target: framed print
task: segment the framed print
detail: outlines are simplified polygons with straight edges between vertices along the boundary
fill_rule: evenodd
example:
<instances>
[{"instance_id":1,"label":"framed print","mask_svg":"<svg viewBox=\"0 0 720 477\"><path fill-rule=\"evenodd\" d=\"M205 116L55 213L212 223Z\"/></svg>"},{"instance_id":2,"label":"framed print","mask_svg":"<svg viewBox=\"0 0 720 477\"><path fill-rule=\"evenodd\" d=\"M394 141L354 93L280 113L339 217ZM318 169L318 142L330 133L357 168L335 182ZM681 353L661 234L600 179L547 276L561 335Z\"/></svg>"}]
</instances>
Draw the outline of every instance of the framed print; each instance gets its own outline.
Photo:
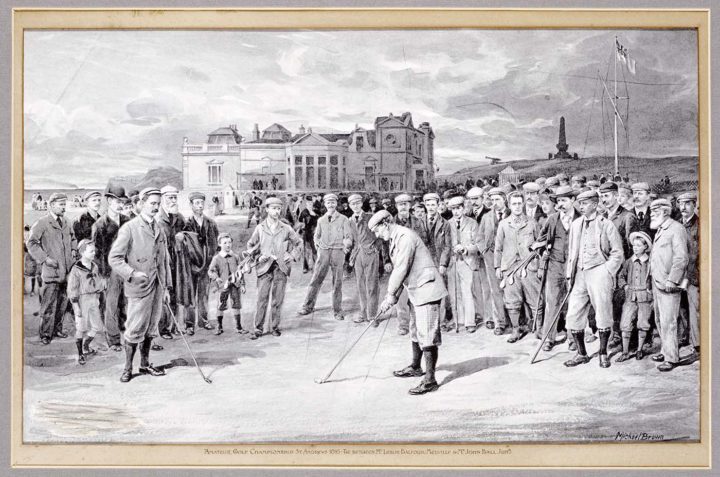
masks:
<instances>
[{"instance_id":1,"label":"framed print","mask_svg":"<svg viewBox=\"0 0 720 477\"><path fill-rule=\"evenodd\" d=\"M707 468L710 464L710 229L709 10L479 9L464 8L16 9L12 12L12 465L19 467L260 467L447 468L552 467Z\"/></svg>"}]
</instances>

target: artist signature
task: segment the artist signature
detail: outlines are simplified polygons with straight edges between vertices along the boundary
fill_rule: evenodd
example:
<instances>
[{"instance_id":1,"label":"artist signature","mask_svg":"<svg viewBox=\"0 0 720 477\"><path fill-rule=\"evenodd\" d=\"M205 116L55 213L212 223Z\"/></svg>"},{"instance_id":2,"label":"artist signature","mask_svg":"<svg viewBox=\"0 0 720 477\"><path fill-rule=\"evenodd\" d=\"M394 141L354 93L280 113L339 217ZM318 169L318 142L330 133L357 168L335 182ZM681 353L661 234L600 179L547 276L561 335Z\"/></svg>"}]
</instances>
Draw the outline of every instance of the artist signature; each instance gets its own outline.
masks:
<instances>
[{"instance_id":1,"label":"artist signature","mask_svg":"<svg viewBox=\"0 0 720 477\"><path fill-rule=\"evenodd\" d=\"M622 432L618 431L615 436L613 440L620 441L625 441L629 440L634 441L660 441L665 440L665 436L662 434L654 434L643 432Z\"/></svg>"}]
</instances>

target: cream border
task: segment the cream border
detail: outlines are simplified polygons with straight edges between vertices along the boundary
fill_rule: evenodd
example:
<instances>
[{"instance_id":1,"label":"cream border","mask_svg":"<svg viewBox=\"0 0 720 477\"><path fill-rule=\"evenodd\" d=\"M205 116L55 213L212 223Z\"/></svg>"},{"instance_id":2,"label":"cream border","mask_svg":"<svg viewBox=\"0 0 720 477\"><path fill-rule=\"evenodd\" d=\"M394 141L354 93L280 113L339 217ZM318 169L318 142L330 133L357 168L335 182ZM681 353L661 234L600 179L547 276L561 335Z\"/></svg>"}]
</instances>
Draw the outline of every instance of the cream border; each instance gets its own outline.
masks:
<instances>
[{"instance_id":1,"label":"cream border","mask_svg":"<svg viewBox=\"0 0 720 477\"><path fill-rule=\"evenodd\" d=\"M272 8L242 9L39 9L17 8L13 10L12 175L11 257L12 283L12 416L11 466L19 467L271 467L275 466L318 467L410 467L559 468L556 463L563 463L563 467L602 468L708 468L711 462L710 415L710 319L711 315L710 270L711 221L710 206L710 71L709 10L693 9L674 10L564 9L408 9L392 8L370 9ZM23 31L30 29L423 29L439 28L548 29L588 28L645 29L693 28L698 30L699 124L701 247L701 282L706 285L701 292L702 329L700 443L604 444L385 444L215 445L193 444L163 445L68 445L60 444L26 445L22 443L22 420L23 338L22 321L23 133ZM491 453L472 456L454 453L461 449L486 450ZM419 455L388 453L403 450L425 452ZM379 449L379 453L360 455L351 453ZM205 449L230 452L226 454L206 454ZM293 454L264 454L284 450ZM511 454L497 453L509 449Z\"/></svg>"}]
</instances>

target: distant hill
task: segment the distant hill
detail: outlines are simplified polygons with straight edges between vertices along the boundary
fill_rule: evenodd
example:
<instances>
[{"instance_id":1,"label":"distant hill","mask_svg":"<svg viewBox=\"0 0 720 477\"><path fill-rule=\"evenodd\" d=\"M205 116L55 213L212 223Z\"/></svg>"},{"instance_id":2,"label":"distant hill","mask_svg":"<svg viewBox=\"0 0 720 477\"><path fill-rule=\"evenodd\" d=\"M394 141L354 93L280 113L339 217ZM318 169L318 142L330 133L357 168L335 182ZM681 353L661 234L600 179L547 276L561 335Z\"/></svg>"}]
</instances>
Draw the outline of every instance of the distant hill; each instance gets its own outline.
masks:
<instances>
[{"instance_id":1,"label":"distant hill","mask_svg":"<svg viewBox=\"0 0 720 477\"><path fill-rule=\"evenodd\" d=\"M516 171L531 179L543 176L548 177L563 172L569 175L579 174L591 178L594 174L607 176L614 168L614 157L590 157L576 160L537 159L510 161L494 165L489 164L471 167L459 170L452 174L437 177L438 182L465 182L468 178L495 177L504 169L510 166ZM690 183L698 181L698 156L674 156L658 158L625 157L620 159L620 172L624 177L627 171L632 181L645 181L651 184L656 183L667 174L673 183Z\"/></svg>"},{"instance_id":2,"label":"distant hill","mask_svg":"<svg viewBox=\"0 0 720 477\"><path fill-rule=\"evenodd\" d=\"M176 187L182 190L182 172L172 167L161 167L149 170L146 174L118 177L114 177L109 180L109 184L119 185L125 188L127 192L134 190L141 190L147 187L156 187L160 188L168 184Z\"/></svg>"}]
</instances>

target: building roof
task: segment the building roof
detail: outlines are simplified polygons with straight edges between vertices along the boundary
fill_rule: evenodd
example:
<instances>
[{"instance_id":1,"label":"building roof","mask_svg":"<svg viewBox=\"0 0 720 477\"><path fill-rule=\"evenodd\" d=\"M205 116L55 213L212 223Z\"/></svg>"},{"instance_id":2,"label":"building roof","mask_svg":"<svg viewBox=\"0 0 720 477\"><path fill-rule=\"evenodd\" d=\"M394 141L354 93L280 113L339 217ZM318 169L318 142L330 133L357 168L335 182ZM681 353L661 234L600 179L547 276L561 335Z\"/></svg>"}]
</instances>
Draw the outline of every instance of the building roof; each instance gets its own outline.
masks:
<instances>
[{"instance_id":1,"label":"building roof","mask_svg":"<svg viewBox=\"0 0 720 477\"><path fill-rule=\"evenodd\" d=\"M349 141L351 134L349 133L345 133L343 134L319 134L320 136L324 138L330 142L337 142L338 140L342 140Z\"/></svg>"},{"instance_id":2,"label":"building roof","mask_svg":"<svg viewBox=\"0 0 720 477\"><path fill-rule=\"evenodd\" d=\"M209 136L212 135L216 136L225 135L234 136L238 133L237 132L228 127L221 127L208 134Z\"/></svg>"},{"instance_id":3,"label":"building roof","mask_svg":"<svg viewBox=\"0 0 720 477\"><path fill-rule=\"evenodd\" d=\"M499 173L501 174L513 174L517 172L510 166L508 166Z\"/></svg>"},{"instance_id":4,"label":"building roof","mask_svg":"<svg viewBox=\"0 0 720 477\"><path fill-rule=\"evenodd\" d=\"M410 112L406 112L399 116L392 115L392 118L397 120L401 122L406 126L414 128L412 121L412 116ZM375 121L376 128L378 124L387 120L390 119L390 115L386 116L378 116Z\"/></svg>"},{"instance_id":5,"label":"building roof","mask_svg":"<svg viewBox=\"0 0 720 477\"><path fill-rule=\"evenodd\" d=\"M288 129L281 125L277 123L273 123L273 124L263 130L263 134L267 132L281 132L289 134L291 134L291 133Z\"/></svg>"}]
</instances>

